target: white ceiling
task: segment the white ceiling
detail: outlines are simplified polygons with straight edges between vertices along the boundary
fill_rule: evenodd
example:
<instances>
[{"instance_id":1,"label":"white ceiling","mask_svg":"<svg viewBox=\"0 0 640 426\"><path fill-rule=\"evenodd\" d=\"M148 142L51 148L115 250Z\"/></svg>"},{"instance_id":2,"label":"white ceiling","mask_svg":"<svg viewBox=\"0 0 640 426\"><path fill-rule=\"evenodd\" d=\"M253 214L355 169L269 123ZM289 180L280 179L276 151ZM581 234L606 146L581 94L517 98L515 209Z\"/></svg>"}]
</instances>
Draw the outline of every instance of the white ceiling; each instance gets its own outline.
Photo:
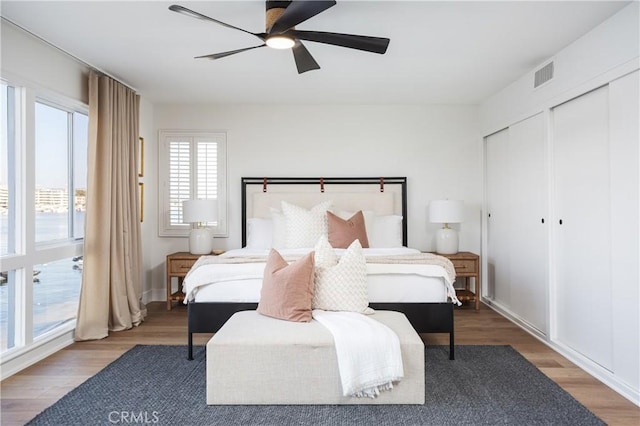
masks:
<instances>
[{"instance_id":1,"label":"white ceiling","mask_svg":"<svg viewBox=\"0 0 640 426\"><path fill-rule=\"evenodd\" d=\"M310 42L304 43L322 68L298 76L291 52L261 48L214 61L192 57L261 44L258 39L245 33L168 11L168 6L177 3L216 19L253 32L264 32L264 1L9 1L1 0L1 16L133 87L143 96L153 102L189 103L330 104L477 104L535 67L621 9L630 2L596 1L339 1L337 5L299 25L298 29L337 32L385 37L392 39L387 54L381 55Z\"/></svg>"}]
</instances>

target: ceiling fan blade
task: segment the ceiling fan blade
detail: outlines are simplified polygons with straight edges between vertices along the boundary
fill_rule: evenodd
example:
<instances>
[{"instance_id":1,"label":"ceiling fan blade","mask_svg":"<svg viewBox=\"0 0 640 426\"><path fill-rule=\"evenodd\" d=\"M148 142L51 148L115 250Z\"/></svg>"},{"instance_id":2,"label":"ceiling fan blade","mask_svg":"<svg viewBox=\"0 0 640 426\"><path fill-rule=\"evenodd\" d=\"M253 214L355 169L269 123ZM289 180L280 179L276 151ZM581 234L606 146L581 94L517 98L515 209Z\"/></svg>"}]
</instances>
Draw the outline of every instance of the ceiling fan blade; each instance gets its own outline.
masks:
<instances>
[{"instance_id":1,"label":"ceiling fan blade","mask_svg":"<svg viewBox=\"0 0 640 426\"><path fill-rule=\"evenodd\" d=\"M179 5L169 5L169 10L188 16L207 21L213 22L228 28L238 30L255 36L259 38L264 41L267 34L261 33L254 33L243 29L223 22L212 18Z\"/></svg>"},{"instance_id":2,"label":"ceiling fan blade","mask_svg":"<svg viewBox=\"0 0 640 426\"><path fill-rule=\"evenodd\" d=\"M266 44L255 46L235 50L218 53L200 56L195 57L196 59L203 58L212 59L210 60L220 59L231 55L258 48L266 46Z\"/></svg>"},{"instance_id":3,"label":"ceiling fan blade","mask_svg":"<svg viewBox=\"0 0 640 426\"><path fill-rule=\"evenodd\" d=\"M382 54L386 52L390 39L385 38L346 34L312 31L308 31L288 30L286 34L298 39L328 44L365 51Z\"/></svg>"},{"instance_id":4,"label":"ceiling fan blade","mask_svg":"<svg viewBox=\"0 0 640 426\"><path fill-rule=\"evenodd\" d=\"M295 61L299 74L316 69L320 69L319 64L315 60L310 53L302 43L297 40L295 45L292 49Z\"/></svg>"},{"instance_id":5,"label":"ceiling fan blade","mask_svg":"<svg viewBox=\"0 0 640 426\"><path fill-rule=\"evenodd\" d=\"M335 5L336 1L297 0L299 1L293 1L288 5L283 13L276 21L268 31L270 34L283 32L312 17L322 12Z\"/></svg>"}]
</instances>

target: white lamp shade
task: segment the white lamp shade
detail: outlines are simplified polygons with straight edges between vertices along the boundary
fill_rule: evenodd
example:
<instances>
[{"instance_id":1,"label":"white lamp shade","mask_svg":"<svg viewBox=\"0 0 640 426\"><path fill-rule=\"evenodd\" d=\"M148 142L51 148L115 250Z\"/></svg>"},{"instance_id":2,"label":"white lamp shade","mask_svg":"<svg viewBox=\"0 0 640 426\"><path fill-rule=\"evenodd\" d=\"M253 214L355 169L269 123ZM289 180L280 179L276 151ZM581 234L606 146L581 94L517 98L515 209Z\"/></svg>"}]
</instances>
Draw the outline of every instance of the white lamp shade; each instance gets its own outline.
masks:
<instances>
[{"instance_id":1,"label":"white lamp shade","mask_svg":"<svg viewBox=\"0 0 640 426\"><path fill-rule=\"evenodd\" d=\"M458 223L463 222L464 210L463 201L457 200L434 200L430 202L429 209L429 214L430 222L435 223Z\"/></svg>"},{"instance_id":2,"label":"white lamp shade","mask_svg":"<svg viewBox=\"0 0 640 426\"><path fill-rule=\"evenodd\" d=\"M218 218L218 211L217 200L213 199L200 199L196 200L185 200L182 205L183 209L183 223L198 223L215 222Z\"/></svg>"}]
</instances>

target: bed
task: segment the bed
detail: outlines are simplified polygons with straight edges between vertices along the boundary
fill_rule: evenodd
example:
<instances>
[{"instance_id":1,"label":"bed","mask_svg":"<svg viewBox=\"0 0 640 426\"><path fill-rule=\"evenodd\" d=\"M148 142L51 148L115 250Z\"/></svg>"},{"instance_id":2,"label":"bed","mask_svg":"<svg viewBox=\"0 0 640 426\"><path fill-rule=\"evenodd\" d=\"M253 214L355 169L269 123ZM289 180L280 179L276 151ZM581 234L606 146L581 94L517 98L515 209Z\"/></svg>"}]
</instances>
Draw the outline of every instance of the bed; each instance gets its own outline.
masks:
<instances>
[{"instance_id":1,"label":"bed","mask_svg":"<svg viewBox=\"0 0 640 426\"><path fill-rule=\"evenodd\" d=\"M407 177L335 178L243 177L241 181L242 221L242 249L232 250L218 257L201 257L184 281L185 301L188 306L188 360L193 359L193 333L215 333L236 312L256 309L260 295L261 279L258 265L271 247L275 247L285 257L297 258L312 250L312 245L298 241L295 248L291 247L292 242L283 240L281 208L283 202L307 209L329 202L332 212L348 218L353 212L363 211L371 247L364 250L367 261L369 306L374 309L403 312L418 333L448 333L450 358L454 360L454 331L453 308L456 301L452 281L455 277L452 266L448 272L438 265L400 264L389 259L411 259L428 256L407 247ZM244 262L243 257L252 258L247 267L257 272L227 278L214 282L215 272L225 269L218 264ZM442 257L441 262L450 262Z\"/></svg>"}]
</instances>

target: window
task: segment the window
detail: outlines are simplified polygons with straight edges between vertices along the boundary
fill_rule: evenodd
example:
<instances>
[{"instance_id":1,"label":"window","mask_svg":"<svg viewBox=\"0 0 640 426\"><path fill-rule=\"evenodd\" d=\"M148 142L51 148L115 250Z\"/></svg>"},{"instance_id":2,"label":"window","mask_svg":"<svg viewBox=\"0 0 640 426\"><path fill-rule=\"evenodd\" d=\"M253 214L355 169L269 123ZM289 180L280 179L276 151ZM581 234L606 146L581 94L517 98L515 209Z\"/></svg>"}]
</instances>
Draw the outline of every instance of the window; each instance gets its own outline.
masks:
<instances>
[{"instance_id":1,"label":"window","mask_svg":"<svg viewBox=\"0 0 640 426\"><path fill-rule=\"evenodd\" d=\"M226 134L221 132L200 132L160 131L160 150L159 157L160 161L159 186L161 193L159 199L159 236L187 236L190 229L190 224L182 222L182 201L190 199L218 199L218 222L206 224L214 231L214 236L227 236L226 205Z\"/></svg>"},{"instance_id":2,"label":"window","mask_svg":"<svg viewBox=\"0 0 640 426\"><path fill-rule=\"evenodd\" d=\"M33 287L33 318L32 333L35 338L47 332L64 323L76 319L82 278L82 264L78 257L72 257L34 266Z\"/></svg>"},{"instance_id":3,"label":"window","mask_svg":"<svg viewBox=\"0 0 640 426\"><path fill-rule=\"evenodd\" d=\"M1 86L1 92L0 96L2 104L0 108L2 115L0 123L1 134L0 143L0 256L15 253L16 226L16 183L15 179L16 171L15 169L16 163L15 141L16 137L16 122L15 115L16 111L15 88L3 83Z\"/></svg>"},{"instance_id":4,"label":"window","mask_svg":"<svg viewBox=\"0 0 640 426\"><path fill-rule=\"evenodd\" d=\"M1 133L0 142L0 259L10 256L15 255L17 249L16 242L17 233L16 224L16 178L17 174L16 167L17 160L16 149L16 111L18 110L16 102L16 88L3 82L1 86L1 104L0 108L2 112L0 122ZM4 264L0 274L0 353L16 346L16 322L18 318L16 307L19 300L16 293L16 271L11 269L4 269Z\"/></svg>"},{"instance_id":5,"label":"window","mask_svg":"<svg viewBox=\"0 0 640 426\"><path fill-rule=\"evenodd\" d=\"M36 242L40 243L66 239L80 238L84 237L84 221L86 194L87 133L88 125L87 115L36 101L35 116L35 182Z\"/></svg>"},{"instance_id":6,"label":"window","mask_svg":"<svg viewBox=\"0 0 640 426\"><path fill-rule=\"evenodd\" d=\"M15 347L16 329L16 296L15 276L16 274L14 270L10 270L0 272L0 352L4 352L8 349Z\"/></svg>"},{"instance_id":7,"label":"window","mask_svg":"<svg viewBox=\"0 0 640 426\"><path fill-rule=\"evenodd\" d=\"M87 178L86 174L88 127L86 105L35 88L18 86L2 81L0 87L1 110L0 167L0 313L0 348L3 363L28 351L40 344L72 330L78 307L82 276L82 245Z\"/></svg>"}]
</instances>

